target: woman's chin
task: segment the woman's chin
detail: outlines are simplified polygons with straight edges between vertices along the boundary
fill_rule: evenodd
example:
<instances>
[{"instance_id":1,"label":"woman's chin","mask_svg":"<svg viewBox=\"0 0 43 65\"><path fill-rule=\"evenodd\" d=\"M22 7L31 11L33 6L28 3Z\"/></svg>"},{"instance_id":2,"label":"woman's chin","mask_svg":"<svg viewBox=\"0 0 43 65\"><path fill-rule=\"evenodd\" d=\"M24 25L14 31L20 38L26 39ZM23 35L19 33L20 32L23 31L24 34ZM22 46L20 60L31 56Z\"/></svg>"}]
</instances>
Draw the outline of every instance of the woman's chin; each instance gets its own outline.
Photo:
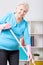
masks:
<instances>
[{"instance_id":1,"label":"woman's chin","mask_svg":"<svg viewBox=\"0 0 43 65\"><path fill-rule=\"evenodd\" d=\"M22 16L19 16L19 18L22 18Z\"/></svg>"}]
</instances>

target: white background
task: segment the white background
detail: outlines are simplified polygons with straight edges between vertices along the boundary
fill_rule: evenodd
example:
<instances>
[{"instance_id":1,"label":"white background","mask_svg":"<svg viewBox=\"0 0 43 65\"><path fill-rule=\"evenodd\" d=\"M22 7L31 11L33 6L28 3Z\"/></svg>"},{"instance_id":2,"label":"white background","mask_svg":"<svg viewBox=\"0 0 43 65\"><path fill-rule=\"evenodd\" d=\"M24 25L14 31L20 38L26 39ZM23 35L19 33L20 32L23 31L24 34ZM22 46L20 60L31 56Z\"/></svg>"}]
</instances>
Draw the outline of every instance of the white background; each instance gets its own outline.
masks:
<instances>
[{"instance_id":1,"label":"white background","mask_svg":"<svg viewBox=\"0 0 43 65\"><path fill-rule=\"evenodd\" d=\"M43 21L43 0L0 0L0 17L7 13L8 12L14 12L17 5L22 2L27 2L29 5L29 11L27 15L26 14L26 19L30 21Z\"/></svg>"}]
</instances>

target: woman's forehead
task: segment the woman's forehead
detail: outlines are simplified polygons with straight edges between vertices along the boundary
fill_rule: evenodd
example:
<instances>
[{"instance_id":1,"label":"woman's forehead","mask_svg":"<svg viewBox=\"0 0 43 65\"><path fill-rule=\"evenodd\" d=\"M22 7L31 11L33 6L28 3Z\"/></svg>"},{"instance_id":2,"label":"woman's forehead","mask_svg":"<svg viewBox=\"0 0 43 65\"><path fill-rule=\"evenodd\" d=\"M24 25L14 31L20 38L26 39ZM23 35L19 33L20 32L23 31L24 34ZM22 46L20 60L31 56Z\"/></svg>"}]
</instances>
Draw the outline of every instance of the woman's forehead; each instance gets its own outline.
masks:
<instances>
[{"instance_id":1,"label":"woman's forehead","mask_svg":"<svg viewBox=\"0 0 43 65\"><path fill-rule=\"evenodd\" d=\"M16 9L23 9L27 10L27 7L24 5L20 5L16 7L18 8Z\"/></svg>"}]
</instances>

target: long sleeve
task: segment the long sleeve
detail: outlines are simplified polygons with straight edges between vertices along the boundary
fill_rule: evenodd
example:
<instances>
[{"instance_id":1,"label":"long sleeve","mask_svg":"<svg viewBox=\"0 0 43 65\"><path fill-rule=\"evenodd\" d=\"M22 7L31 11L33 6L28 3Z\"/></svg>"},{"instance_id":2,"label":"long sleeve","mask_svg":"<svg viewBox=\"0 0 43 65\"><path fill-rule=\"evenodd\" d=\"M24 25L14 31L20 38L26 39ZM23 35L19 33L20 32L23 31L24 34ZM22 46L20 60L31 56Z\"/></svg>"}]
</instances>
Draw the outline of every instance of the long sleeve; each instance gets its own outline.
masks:
<instances>
[{"instance_id":1,"label":"long sleeve","mask_svg":"<svg viewBox=\"0 0 43 65\"><path fill-rule=\"evenodd\" d=\"M28 23L26 23L26 26L24 32L24 41L26 45L31 45L31 38L28 31Z\"/></svg>"},{"instance_id":2,"label":"long sleeve","mask_svg":"<svg viewBox=\"0 0 43 65\"><path fill-rule=\"evenodd\" d=\"M11 28L12 24L12 13L8 13L0 19L0 27L3 29L7 29Z\"/></svg>"},{"instance_id":3,"label":"long sleeve","mask_svg":"<svg viewBox=\"0 0 43 65\"><path fill-rule=\"evenodd\" d=\"M32 60L32 56L31 47L31 37L29 33L28 27L28 23L26 23L26 26L24 32L24 39L26 47L28 58L29 61Z\"/></svg>"},{"instance_id":4,"label":"long sleeve","mask_svg":"<svg viewBox=\"0 0 43 65\"><path fill-rule=\"evenodd\" d=\"M11 16L11 13L8 13L1 18L0 19L0 24L6 23L6 22L10 20Z\"/></svg>"}]
</instances>

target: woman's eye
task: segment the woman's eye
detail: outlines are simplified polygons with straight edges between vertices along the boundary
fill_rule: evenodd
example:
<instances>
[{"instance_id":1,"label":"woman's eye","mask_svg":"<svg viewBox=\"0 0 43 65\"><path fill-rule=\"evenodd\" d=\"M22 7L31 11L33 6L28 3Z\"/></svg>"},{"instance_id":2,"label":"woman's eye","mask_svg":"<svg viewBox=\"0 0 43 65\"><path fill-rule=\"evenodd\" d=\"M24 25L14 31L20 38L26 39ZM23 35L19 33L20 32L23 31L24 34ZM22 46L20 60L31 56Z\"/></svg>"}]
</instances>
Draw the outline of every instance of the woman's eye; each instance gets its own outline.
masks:
<instances>
[{"instance_id":1,"label":"woman's eye","mask_svg":"<svg viewBox=\"0 0 43 65\"><path fill-rule=\"evenodd\" d=\"M26 10L21 9L19 10L24 12L25 15L26 11Z\"/></svg>"},{"instance_id":2,"label":"woman's eye","mask_svg":"<svg viewBox=\"0 0 43 65\"><path fill-rule=\"evenodd\" d=\"M26 11L23 12L26 13Z\"/></svg>"}]
</instances>

